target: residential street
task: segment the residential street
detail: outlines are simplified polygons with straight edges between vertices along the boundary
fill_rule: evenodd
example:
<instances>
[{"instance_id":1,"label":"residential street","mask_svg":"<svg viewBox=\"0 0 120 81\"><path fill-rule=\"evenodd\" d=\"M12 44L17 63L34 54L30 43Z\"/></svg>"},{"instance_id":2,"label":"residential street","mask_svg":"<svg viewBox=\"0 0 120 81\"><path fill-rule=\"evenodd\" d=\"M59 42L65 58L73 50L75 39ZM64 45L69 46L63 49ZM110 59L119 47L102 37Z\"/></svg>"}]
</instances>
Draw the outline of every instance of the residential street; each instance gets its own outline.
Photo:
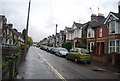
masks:
<instances>
[{"instance_id":1,"label":"residential street","mask_svg":"<svg viewBox=\"0 0 120 81\"><path fill-rule=\"evenodd\" d=\"M117 79L118 77L119 76L113 73L115 72L112 72L112 71L100 68L99 67L94 65L95 64L87 64L83 63L77 64L72 61L67 60L64 58L56 56L40 49L32 46L29 50L26 58L26 61L21 64L19 70L19 72L16 78L19 79ZM96 71L95 71L97 68L98 70L98 68L102 70Z\"/></svg>"}]
</instances>

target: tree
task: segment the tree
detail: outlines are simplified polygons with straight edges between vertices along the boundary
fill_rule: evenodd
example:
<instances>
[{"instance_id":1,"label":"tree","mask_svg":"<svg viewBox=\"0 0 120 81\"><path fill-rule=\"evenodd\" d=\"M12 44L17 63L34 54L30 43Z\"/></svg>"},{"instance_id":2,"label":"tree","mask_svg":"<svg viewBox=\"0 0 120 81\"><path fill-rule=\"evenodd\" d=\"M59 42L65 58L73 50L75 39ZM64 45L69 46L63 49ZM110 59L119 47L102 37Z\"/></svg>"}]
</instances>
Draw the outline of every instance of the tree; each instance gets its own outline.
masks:
<instances>
[{"instance_id":1,"label":"tree","mask_svg":"<svg viewBox=\"0 0 120 81\"><path fill-rule=\"evenodd\" d=\"M33 43L33 42L32 38L28 36L28 40L27 43L30 47Z\"/></svg>"},{"instance_id":2,"label":"tree","mask_svg":"<svg viewBox=\"0 0 120 81\"><path fill-rule=\"evenodd\" d=\"M63 42L62 45L62 47L68 49L66 50L70 50L72 47L73 43L71 42Z\"/></svg>"},{"instance_id":3,"label":"tree","mask_svg":"<svg viewBox=\"0 0 120 81\"><path fill-rule=\"evenodd\" d=\"M87 43L86 42L86 37L82 37L81 40L81 42L79 44L78 42L76 46L82 48L86 48Z\"/></svg>"},{"instance_id":4,"label":"tree","mask_svg":"<svg viewBox=\"0 0 120 81\"><path fill-rule=\"evenodd\" d=\"M24 41L25 40L26 30L27 29L23 29L22 33L22 37Z\"/></svg>"}]
</instances>

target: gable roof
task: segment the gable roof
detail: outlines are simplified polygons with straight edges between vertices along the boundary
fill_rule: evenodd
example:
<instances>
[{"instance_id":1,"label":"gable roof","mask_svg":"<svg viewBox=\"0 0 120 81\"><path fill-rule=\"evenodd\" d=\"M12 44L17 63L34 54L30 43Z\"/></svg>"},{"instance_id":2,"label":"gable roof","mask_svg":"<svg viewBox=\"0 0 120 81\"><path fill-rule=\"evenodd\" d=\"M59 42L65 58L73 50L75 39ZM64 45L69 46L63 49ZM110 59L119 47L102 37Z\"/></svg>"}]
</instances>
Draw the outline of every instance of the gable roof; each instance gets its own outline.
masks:
<instances>
[{"instance_id":1,"label":"gable roof","mask_svg":"<svg viewBox=\"0 0 120 81\"><path fill-rule=\"evenodd\" d=\"M111 12L112 14L116 16L116 17L120 19L120 13L117 13Z\"/></svg>"},{"instance_id":2,"label":"gable roof","mask_svg":"<svg viewBox=\"0 0 120 81\"><path fill-rule=\"evenodd\" d=\"M83 26L83 24L74 22L74 24L75 24L77 28L79 28Z\"/></svg>"},{"instance_id":3,"label":"gable roof","mask_svg":"<svg viewBox=\"0 0 120 81\"><path fill-rule=\"evenodd\" d=\"M110 12L105 21L104 24L106 24L106 23L110 17L111 15L117 19L118 20L120 20L120 13L118 13Z\"/></svg>"}]
</instances>

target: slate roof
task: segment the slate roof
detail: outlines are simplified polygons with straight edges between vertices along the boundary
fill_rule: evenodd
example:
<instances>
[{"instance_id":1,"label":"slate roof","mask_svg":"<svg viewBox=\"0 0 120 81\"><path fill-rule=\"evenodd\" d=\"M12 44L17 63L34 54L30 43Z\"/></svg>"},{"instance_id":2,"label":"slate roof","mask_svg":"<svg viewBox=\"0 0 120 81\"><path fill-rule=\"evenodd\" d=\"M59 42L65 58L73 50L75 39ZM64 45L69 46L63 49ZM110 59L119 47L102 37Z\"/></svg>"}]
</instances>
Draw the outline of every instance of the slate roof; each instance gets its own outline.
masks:
<instances>
[{"instance_id":1,"label":"slate roof","mask_svg":"<svg viewBox=\"0 0 120 81\"><path fill-rule=\"evenodd\" d=\"M77 25L75 26L79 28L83 26L83 24L74 22L74 24Z\"/></svg>"},{"instance_id":2,"label":"slate roof","mask_svg":"<svg viewBox=\"0 0 120 81\"><path fill-rule=\"evenodd\" d=\"M88 25L93 28L100 26L104 24L105 18L102 19L98 21L90 21L89 20Z\"/></svg>"},{"instance_id":3,"label":"slate roof","mask_svg":"<svg viewBox=\"0 0 120 81\"><path fill-rule=\"evenodd\" d=\"M120 19L120 13L109 12L111 13L116 16L116 17Z\"/></svg>"},{"instance_id":4,"label":"slate roof","mask_svg":"<svg viewBox=\"0 0 120 81\"><path fill-rule=\"evenodd\" d=\"M70 32L72 31L70 27L66 27L66 29L69 33Z\"/></svg>"}]
</instances>

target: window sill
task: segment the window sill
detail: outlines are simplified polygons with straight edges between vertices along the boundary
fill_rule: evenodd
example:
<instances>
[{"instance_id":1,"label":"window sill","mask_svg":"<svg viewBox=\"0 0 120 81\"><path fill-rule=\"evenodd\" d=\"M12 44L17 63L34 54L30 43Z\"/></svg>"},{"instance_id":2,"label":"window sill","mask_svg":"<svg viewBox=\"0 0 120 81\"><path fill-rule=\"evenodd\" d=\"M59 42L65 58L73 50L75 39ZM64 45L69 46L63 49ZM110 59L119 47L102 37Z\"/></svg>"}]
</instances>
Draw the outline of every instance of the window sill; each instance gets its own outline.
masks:
<instances>
[{"instance_id":1,"label":"window sill","mask_svg":"<svg viewBox=\"0 0 120 81\"><path fill-rule=\"evenodd\" d=\"M120 33L109 33L109 35L120 34Z\"/></svg>"},{"instance_id":2,"label":"window sill","mask_svg":"<svg viewBox=\"0 0 120 81\"><path fill-rule=\"evenodd\" d=\"M94 37L86 37L89 38L96 38Z\"/></svg>"}]
</instances>

